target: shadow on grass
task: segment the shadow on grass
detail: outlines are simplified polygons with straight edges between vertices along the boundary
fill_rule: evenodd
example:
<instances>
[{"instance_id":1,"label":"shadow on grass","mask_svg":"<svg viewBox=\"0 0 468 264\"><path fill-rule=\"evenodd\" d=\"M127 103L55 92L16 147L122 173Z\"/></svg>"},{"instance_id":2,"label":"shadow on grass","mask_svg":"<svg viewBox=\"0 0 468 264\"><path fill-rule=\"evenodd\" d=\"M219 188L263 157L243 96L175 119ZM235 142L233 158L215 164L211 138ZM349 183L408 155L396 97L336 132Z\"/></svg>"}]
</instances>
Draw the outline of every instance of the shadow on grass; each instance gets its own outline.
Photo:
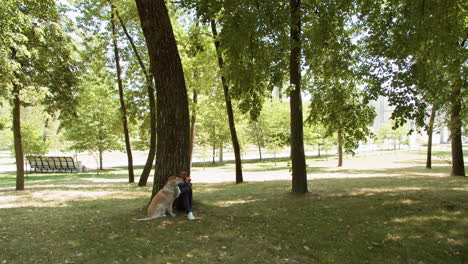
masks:
<instances>
[{"instance_id":1,"label":"shadow on grass","mask_svg":"<svg viewBox=\"0 0 468 264\"><path fill-rule=\"evenodd\" d=\"M0 209L2 224L0 228L0 255L9 263L29 263L33 260L42 263L62 263L66 260L76 263L178 263L182 261L192 263L360 263L364 259L371 263L465 263L468 259L466 251L468 219L468 182L465 178L445 177L403 177L395 178L337 179L323 179L309 181L310 194L294 195L290 193L290 181L235 184L231 183L195 185L194 213L198 220L189 222L181 212L174 218L169 217L146 222L134 221L143 216L148 197L136 199L134 195L149 195L149 190L137 190L138 194L121 187L116 189L124 192L121 198L97 198L91 201L71 200L59 207L27 207Z\"/></svg>"},{"instance_id":2,"label":"shadow on grass","mask_svg":"<svg viewBox=\"0 0 468 264\"><path fill-rule=\"evenodd\" d=\"M355 175L359 174L366 175L372 175L376 174L384 176L418 176L432 174L446 174L443 176L447 176L450 174L451 168L450 166L436 166L431 169L426 169L425 166L411 166L413 167L395 168L371 169L356 170L350 169L346 169L326 168L320 168L319 171L324 172L344 174L351 174Z\"/></svg>"}]
</instances>

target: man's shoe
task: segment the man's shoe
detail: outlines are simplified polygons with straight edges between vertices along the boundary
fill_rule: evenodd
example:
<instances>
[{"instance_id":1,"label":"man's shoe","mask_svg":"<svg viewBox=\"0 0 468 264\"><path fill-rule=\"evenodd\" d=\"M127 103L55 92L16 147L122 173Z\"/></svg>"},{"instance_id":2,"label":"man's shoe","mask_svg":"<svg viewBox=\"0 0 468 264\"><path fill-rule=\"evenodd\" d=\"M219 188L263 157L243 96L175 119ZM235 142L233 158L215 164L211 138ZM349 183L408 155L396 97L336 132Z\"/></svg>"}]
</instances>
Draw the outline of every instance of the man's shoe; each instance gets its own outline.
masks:
<instances>
[{"instance_id":1,"label":"man's shoe","mask_svg":"<svg viewBox=\"0 0 468 264\"><path fill-rule=\"evenodd\" d=\"M195 220L195 217L194 217L192 212L189 212L187 215L187 219L190 220Z\"/></svg>"}]
</instances>

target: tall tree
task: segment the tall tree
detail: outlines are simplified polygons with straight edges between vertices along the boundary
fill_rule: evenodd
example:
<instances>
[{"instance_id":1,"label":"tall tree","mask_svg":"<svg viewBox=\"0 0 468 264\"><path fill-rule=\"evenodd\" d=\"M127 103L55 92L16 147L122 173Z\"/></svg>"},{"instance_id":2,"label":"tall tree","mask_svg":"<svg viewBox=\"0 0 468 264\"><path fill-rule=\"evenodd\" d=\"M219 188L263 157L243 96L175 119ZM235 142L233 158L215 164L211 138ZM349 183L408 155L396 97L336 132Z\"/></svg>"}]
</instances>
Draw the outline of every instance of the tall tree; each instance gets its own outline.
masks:
<instances>
[{"instance_id":1,"label":"tall tree","mask_svg":"<svg viewBox=\"0 0 468 264\"><path fill-rule=\"evenodd\" d=\"M110 0L111 10L111 18L110 18L112 30L112 34L114 53L114 58L116 69L117 80L119 93L120 108L122 117L122 123L123 127L126 150L128 164L129 182L133 184L134 180L133 159L130 140L128 125L127 110L125 102L124 90L122 80L122 70L120 64L120 59L118 43L118 35L116 27L115 14L115 7Z\"/></svg>"},{"instance_id":2,"label":"tall tree","mask_svg":"<svg viewBox=\"0 0 468 264\"><path fill-rule=\"evenodd\" d=\"M422 125L426 115L428 104L445 105L450 105L450 120L448 124L451 131L452 147L452 175L465 176L461 135L464 106L461 101L466 95L463 78L466 74L465 63L467 56L466 26L464 22L466 11L466 4L463 0L445 1L428 1L424 0L410 1L401 0L388 2L383 0L375 1L364 0L359 2L360 12L359 17L365 33L363 39L366 44L366 52L370 55L368 59L362 61L369 65L364 70L372 77L367 77L371 82L370 90L388 95L390 104L396 108L391 117L397 121L397 125L401 125L408 120L415 120L418 125Z\"/></svg>"},{"instance_id":3,"label":"tall tree","mask_svg":"<svg viewBox=\"0 0 468 264\"><path fill-rule=\"evenodd\" d=\"M119 103L114 94L115 81L109 68L105 67L107 62L107 46L98 36L92 36L84 39L83 43L84 47L81 53L84 63L85 73L81 76L80 85L82 87L77 95L76 111L76 115L70 118L63 120L62 125L65 129L65 138L73 144L69 148L76 151L90 151L97 154L98 164L99 169L103 170L103 152L111 150L121 150L121 133L122 129L121 114L118 107Z\"/></svg>"},{"instance_id":4,"label":"tall tree","mask_svg":"<svg viewBox=\"0 0 468 264\"><path fill-rule=\"evenodd\" d=\"M20 96L20 88L19 84L15 81L13 81L13 105L14 103L13 112L13 128L15 152L16 167L17 171L16 184L16 190L24 190L24 164L23 147L21 133L21 114L20 109L21 105Z\"/></svg>"},{"instance_id":5,"label":"tall tree","mask_svg":"<svg viewBox=\"0 0 468 264\"><path fill-rule=\"evenodd\" d=\"M0 44L0 83L11 91L11 95L0 93L0 95L9 97L13 106L13 119L15 151L17 170L17 190L23 190L24 186L23 149L22 149L20 112L22 106L41 103L46 106L47 111L52 112L60 111L60 118L74 113L75 100L76 76L76 62L74 57L75 49L73 42L66 32L64 24L67 19L62 19L55 2L51 0L29 1L31 0L21 1L13 0L0 4L0 23L2 27L2 34Z\"/></svg>"},{"instance_id":6,"label":"tall tree","mask_svg":"<svg viewBox=\"0 0 468 264\"><path fill-rule=\"evenodd\" d=\"M221 79L224 95L230 130L233 147L235 156L236 172L236 183L238 184L243 182L242 169L239 141L237 135L234 119L233 107L232 106L231 98L227 81L224 75L222 74ZM213 18L210 22L215 45L218 59L218 64L222 73L224 69L224 62L221 51L220 46L221 44L218 38L218 35L216 27L216 23Z\"/></svg>"},{"instance_id":7,"label":"tall tree","mask_svg":"<svg viewBox=\"0 0 468 264\"><path fill-rule=\"evenodd\" d=\"M201 98L200 105L198 110L200 115L197 127L198 132L196 141L198 146L205 147L210 147L212 151L212 163L215 163L216 155L216 150L219 150L219 154L221 155L223 146L229 142L231 137L227 115L220 115L219 113L225 111L225 105L223 92L218 89L210 96L205 98Z\"/></svg>"},{"instance_id":8,"label":"tall tree","mask_svg":"<svg viewBox=\"0 0 468 264\"><path fill-rule=\"evenodd\" d=\"M431 111L430 118L426 131L427 131L428 139L427 147L426 164L426 168L431 169L432 167L432 154L433 136L434 124L437 111L437 106L433 105Z\"/></svg>"},{"instance_id":9,"label":"tall tree","mask_svg":"<svg viewBox=\"0 0 468 264\"><path fill-rule=\"evenodd\" d=\"M301 84L301 4L301 0L290 0L291 15L290 28L290 39L291 43L290 58L290 103L291 125L291 149L292 171L292 191L295 193L304 193L308 192L307 183L307 176L305 159L303 135L303 118L302 107Z\"/></svg>"},{"instance_id":10,"label":"tall tree","mask_svg":"<svg viewBox=\"0 0 468 264\"><path fill-rule=\"evenodd\" d=\"M153 166L156 150L156 110L155 93L155 89L153 81L153 76L147 68L139 51L135 43L134 39L129 32L125 23L119 13L118 9L115 7L115 13L125 34L126 37L129 42L134 55L135 56L142 71L145 76L147 94L149 102L150 118L150 138L149 151L146 162L138 183L139 186L146 186L147 180Z\"/></svg>"},{"instance_id":11,"label":"tall tree","mask_svg":"<svg viewBox=\"0 0 468 264\"><path fill-rule=\"evenodd\" d=\"M325 129L325 138L337 133L338 161L338 166L342 166L343 162L343 149L348 152L352 153L359 145L359 141L366 141L367 137L372 134L369 128L375 118L376 114L373 108L366 103L361 91L357 87L351 76L347 76L352 79L346 81L342 80L337 80L320 84L320 82L314 82L315 86L311 91L312 96L308 121L317 124L321 124Z\"/></svg>"},{"instance_id":12,"label":"tall tree","mask_svg":"<svg viewBox=\"0 0 468 264\"><path fill-rule=\"evenodd\" d=\"M156 162L155 183L153 187L153 196L163 185L169 176L175 175L182 170L189 171L190 167L189 160L190 137L188 100L183 71L172 26L164 0L136 0L137 7L150 58L150 63L152 72L155 78L157 91L157 141Z\"/></svg>"}]
</instances>

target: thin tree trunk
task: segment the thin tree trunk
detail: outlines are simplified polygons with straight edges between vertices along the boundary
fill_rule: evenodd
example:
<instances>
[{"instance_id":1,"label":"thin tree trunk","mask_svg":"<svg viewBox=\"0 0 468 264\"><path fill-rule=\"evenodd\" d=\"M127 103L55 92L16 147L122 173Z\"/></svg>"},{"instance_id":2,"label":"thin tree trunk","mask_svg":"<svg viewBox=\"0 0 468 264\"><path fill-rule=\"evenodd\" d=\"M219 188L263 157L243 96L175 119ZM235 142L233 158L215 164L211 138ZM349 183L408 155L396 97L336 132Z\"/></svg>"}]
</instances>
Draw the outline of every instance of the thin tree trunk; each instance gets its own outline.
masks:
<instances>
[{"instance_id":1,"label":"thin tree trunk","mask_svg":"<svg viewBox=\"0 0 468 264\"><path fill-rule=\"evenodd\" d=\"M216 152L216 143L213 143L212 152L212 164L215 164L215 158L216 154L215 156Z\"/></svg>"},{"instance_id":2,"label":"thin tree trunk","mask_svg":"<svg viewBox=\"0 0 468 264\"><path fill-rule=\"evenodd\" d=\"M114 56L116 68L118 85L119 91L119 95L124 133L126 149L128 164L129 182L132 183L134 182L133 159L132 154L128 127L127 114L124 95L122 79L122 69L121 71L119 52L117 37L117 32L115 24L114 13L114 7L111 3L111 18L112 32L114 51Z\"/></svg>"},{"instance_id":3,"label":"thin tree trunk","mask_svg":"<svg viewBox=\"0 0 468 264\"><path fill-rule=\"evenodd\" d=\"M464 160L463 153L463 148L461 135L462 121L460 114L461 112L461 85L453 84L452 90L452 94L451 117L450 123L451 137L452 165L452 169L451 176L465 176Z\"/></svg>"},{"instance_id":4,"label":"thin tree trunk","mask_svg":"<svg viewBox=\"0 0 468 264\"><path fill-rule=\"evenodd\" d=\"M290 97L291 133L291 148L292 170L292 193L308 193L307 182L307 178L305 158L303 136L303 116L302 109L301 86L301 73L300 69L301 47L301 12L300 10L301 0L290 0L291 14L290 36L291 42L290 65L290 84L291 88Z\"/></svg>"},{"instance_id":5,"label":"thin tree trunk","mask_svg":"<svg viewBox=\"0 0 468 264\"><path fill-rule=\"evenodd\" d=\"M21 116L20 109L21 105L20 100L20 89L19 84L13 81L13 101L14 105L13 112L13 123L14 143L15 151L16 167L17 171L16 176L16 190L24 190L24 161L22 141L21 130Z\"/></svg>"},{"instance_id":6,"label":"thin tree trunk","mask_svg":"<svg viewBox=\"0 0 468 264\"><path fill-rule=\"evenodd\" d=\"M145 74L147 90L149 102L150 110L150 143L148 156L141 176L139 180L138 186L146 186L149 175L153 166L156 150L156 111L155 94L155 90L153 82L153 78L152 74L148 71L134 43L133 39L129 33L126 27L124 22L120 16L118 11L115 7L115 13L131 46L143 73Z\"/></svg>"},{"instance_id":7,"label":"thin tree trunk","mask_svg":"<svg viewBox=\"0 0 468 264\"><path fill-rule=\"evenodd\" d=\"M47 131L50 125L50 123L49 125L50 119L47 117L46 117L44 125L43 136L43 142L47 142L48 138Z\"/></svg>"},{"instance_id":8,"label":"thin tree trunk","mask_svg":"<svg viewBox=\"0 0 468 264\"><path fill-rule=\"evenodd\" d=\"M234 151L236 168L236 183L238 184L243 182L242 168L240 151L240 147L235 126L233 110L227 82L224 76L221 76L221 79L225 98L230 130L233 147ZM217 54L218 59L218 63L221 71L222 71L224 66L224 62L220 48L220 42L217 38L218 35L217 32L215 20L211 19L211 26L213 37L215 38L215 42L214 42Z\"/></svg>"},{"instance_id":9,"label":"thin tree trunk","mask_svg":"<svg viewBox=\"0 0 468 264\"><path fill-rule=\"evenodd\" d=\"M342 167L343 163L343 152L342 139L341 130L338 130L337 136L338 138L338 167Z\"/></svg>"},{"instance_id":10,"label":"thin tree trunk","mask_svg":"<svg viewBox=\"0 0 468 264\"><path fill-rule=\"evenodd\" d=\"M157 96L157 141L155 179L152 193L152 197L160 190L170 175L175 175L180 171L185 171L189 172L190 168L189 156L190 142L190 125L188 101L187 93L182 66L172 26L164 0L136 0L137 7L150 58L151 69L156 82Z\"/></svg>"},{"instance_id":11,"label":"thin tree trunk","mask_svg":"<svg viewBox=\"0 0 468 264\"><path fill-rule=\"evenodd\" d=\"M198 94L196 89L194 89L193 92L193 104L191 120L190 137L190 149L189 153L190 161L190 169L192 168L193 156L194 145L195 139L196 122L197 116L197 110L198 104L197 106L198 100Z\"/></svg>"},{"instance_id":12,"label":"thin tree trunk","mask_svg":"<svg viewBox=\"0 0 468 264\"><path fill-rule=\"evenodd\" d=\"M262 144L258 143L258 147L259 153L260 161L262 161L262 156L261 145Z\"/></svg>"},{"instance_id":13,"label":"thin tree trunk","mask_svg":"<svg viewBox=\"0 0 468 264\"><path fill-rule=\"evenodd\" d=\"M437 110L435 105L433 105L427 131L428 139L427 151L426 166L427 169L431 169L432 167L432 148L433 136L433 132L434 122L436 114L436 110Z\"/></svg>"},{"instance_id":14,"label":"thin tree trunk","mask_svg":"<svg viewBox=\"0 0 468 264\"><path fill-rule=\"evenodd\" d=\"M219 148L219 154L218 152L219 156L219 162L222 163L223 161L223 153L224 145L222 140Z\"/></svg>"},{"instance_id":15,"label":"thin tree trunk","mask_svg":"<svg viewBox=\"0 0 468 264\"><path fill-rule=\"evenodd\" d=\"M99 150L99 170L103 170L103 151L101 150Z\"/></svg>"}]
</instances>

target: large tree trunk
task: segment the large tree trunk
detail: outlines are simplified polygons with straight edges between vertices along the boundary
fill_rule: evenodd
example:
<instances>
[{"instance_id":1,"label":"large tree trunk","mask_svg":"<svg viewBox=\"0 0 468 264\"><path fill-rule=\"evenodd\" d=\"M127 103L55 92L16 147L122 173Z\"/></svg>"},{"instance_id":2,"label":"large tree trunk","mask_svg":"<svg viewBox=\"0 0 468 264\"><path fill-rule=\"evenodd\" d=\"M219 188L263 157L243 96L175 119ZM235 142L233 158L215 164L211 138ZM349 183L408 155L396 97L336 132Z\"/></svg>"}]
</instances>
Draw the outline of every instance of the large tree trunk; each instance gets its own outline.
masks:
<instances>
[{"instance_id":1,"label":"large tree trunk","mask_svg":"<svg viewBox=\"0 0 468 264\"><path fill-rule=\"evenodd\" d=\"M198 104L197 106L198 100L198 94L196 89L194 89L193 92L193 106L191 119L190 138L190 148L189 152L190 162L190 169L192 168L193 156L194 145L195 139L196 122L197 116L197 110Z\"/></svg>"},{"instance_id":2,"label":"large tree trunk","mask_svg":"<svg viewBox=\"0 0 468 264\"><path fill-rule=\"evenodd\" d=\"M341 130L338 130L337 136L338 138L338 167L342 167L343 163L343 154L342 137Z\"/></svg>"},{"instance_id":3,"label":"large tree trunk","mask_svg":"<svg viewBox=\"0 0 468 264\"><path fill-rule=\"evenodd\" d=\"M154 159L156 151L156 116L155 89L153 83L153 76L147 69L134 43L133 39L129 33L122 18L121 18L117 9L114 9L117 17L119 21L135 55L143 73L145 74L147 90L148 97L149 101L150 111L150 142L149 151L145 165L141 176L139 180L138 186L146 186L149 175L153 166Z\"/></svg>"},{"instance_id":4,"label":"large tree trunk","mask_svg":"<svg viewBox=\"0 0 468 264\"><path fill-rule=\"evenodd\" d=\"M426 167L427 169L431 169L432 167L432 148L433 136L433 132L434 122L436 114L436 107L434 104L431 111L431 114L427 130L428 140L427 150Z\"/></svg>"},{"instance_id":5,"label":"large tree trunk","mask_svg":"<svg viewBox=\"0 0 468 264\"><path fill-rule=\"evenodd\" d=\"M291 133L291 148L292 170L292 192L297 193L308 193L306 167L304 150L303 133L303 116L302 109L301 86L301 72L300 68L301 46L301 17L300 10L301 0L290 0L291 14L290 37L291 42L290 65L290 84L291 88L290 97Z\"/></svg>"},{"instance_id":6,"label":"large tree trunk","mask_svg":"<svg viewBox=\"0 0 468 264\"><path fill-rule=\"evenodd\" d=\"M188 100L183 71L172 27L164 0L136 0L137 7L150 58L151 69L156 82L157 96L157 142L155 179L153 187L152 196L154 196L165 183L170 175L175 175L180 171L186 171L190 173L189 155L190 143L190 127Z\"/></svg>"},{"instance_id":7,"label":"large tree trunk","mask_svg":"<svg viewBox=\"0 0 468 264\"><path fill-rule=\"evenodd\" d=\"M114 51L114 56L116 68L117 77L119 92L119 96L122 115L122 121L124 133L126 149L128 164L129 182L133 183L134 181L133 158L132 155L128 125L127 114L124 95L122 79L122 69L121 71L119 52L118 46L117 35L114 17L114 7L111 3L111 20L113 41Z\"/></svg>"},{"instance_id":8,"label":"large tree trunk","mask_svg":"<svg viewBox=\"0 0 468 264\"><path fill-rule=\"evenodd\" d=\"M230 130L233 147L234 151L236 168L236 183L238 184L243 182L242 168L240 151L240 147L235 126L233 110L227 82L224 76L222 76L221 79L225 98ZM217 38L218 34L217 35L216 23L212 18L211 23L211 27L213 36L215 39L215 46L217 54L219 66L222 72L224 66L224 62L222 56L220 48L220 42Z\"/></svg>"},{"instance_id":9,"label":"large tree trunk","mask_svg":"<svg viewBox=\"0 0 468 264\"><path fill-rule=\"evenodd\" d=\"M465 176L464 160L463 153L463 148L461 135L462 121L460 114L461 112L461 85L454 84L452 88L452 94L451 117L450 123L451 137L452 165L452 169L451 176Z\"/></svg>"},{"instance_id":10,"label":"large tree trunk","mask_svg":"<svg viewBox=\"0 0 468 264\"><path fill-rule=\"evenodd\" d=\"M13 102L14 106L13 111L13 124L14 142L16 165L17 172L16 175L16 190L24 190L24 161L22 141L21 132L21 118L20 109L21 105L20 100L20 89L19 84L13 81Z\"/></svg>"}]
</instances>

